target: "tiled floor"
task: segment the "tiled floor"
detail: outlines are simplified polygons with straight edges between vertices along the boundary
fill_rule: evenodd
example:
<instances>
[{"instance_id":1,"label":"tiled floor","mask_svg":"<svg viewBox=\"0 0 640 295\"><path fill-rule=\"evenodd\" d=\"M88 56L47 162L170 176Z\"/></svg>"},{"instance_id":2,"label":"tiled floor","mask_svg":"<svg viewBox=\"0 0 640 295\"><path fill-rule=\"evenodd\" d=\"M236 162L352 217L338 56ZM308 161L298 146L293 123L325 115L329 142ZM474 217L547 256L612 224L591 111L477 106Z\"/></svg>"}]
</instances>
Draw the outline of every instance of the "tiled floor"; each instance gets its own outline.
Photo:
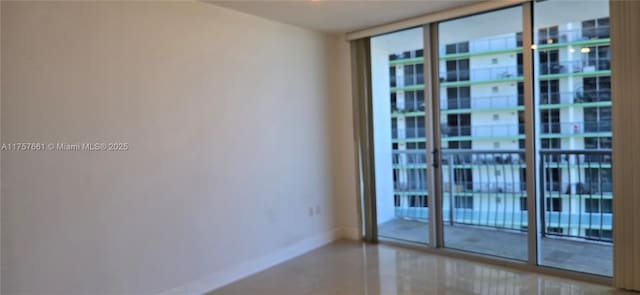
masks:
<instances>
[{"instance_id":1,"label":"tiled floor","mask_svg":"<svg viewBox=\"0 0 640 295\"><path fill-rule=\"evenodd\" d=\"M602 286L547 276L425 253L420 251L385 245L374 245L351 241L339 241L306 254L210 293L208 295L222 295L271 294L275 295L334 294L390 295L399 294L449 294L453 295L476 294L485 295L504 294L636 294Z\"/></svg>"},{"instance_id":2,"label":"tiled floor","mask_svg":"<svg viewBox=\"0 0 640 295\"><path fill-rule=\"evenodd\" d=\"M540 243L541 257L541 264L559 268L608 276L612 276L612 246L608 244L558 238L543 238ZM444 235L445 245L451 248L504 257L512 259L527 260L527 238L526 234L510 231L505 231L479 227L472 227L461 225L445 225ZM422 222L400 219L396 219L379 226L379 235L392 238L422 243L426 243L428 239L427 224Z\"/></svg>"}]
</instances>

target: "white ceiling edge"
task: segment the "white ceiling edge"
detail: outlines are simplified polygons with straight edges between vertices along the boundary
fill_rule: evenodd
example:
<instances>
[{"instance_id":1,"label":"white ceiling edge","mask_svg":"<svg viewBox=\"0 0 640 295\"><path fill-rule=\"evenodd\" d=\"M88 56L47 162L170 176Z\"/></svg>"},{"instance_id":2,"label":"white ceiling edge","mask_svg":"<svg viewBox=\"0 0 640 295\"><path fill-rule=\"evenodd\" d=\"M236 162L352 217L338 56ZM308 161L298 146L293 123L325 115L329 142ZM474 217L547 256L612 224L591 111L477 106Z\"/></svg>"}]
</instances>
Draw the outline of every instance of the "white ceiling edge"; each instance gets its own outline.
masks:
<instances>
[{"instance_id":1,"label":"white ceiling edge","mask_svg":"<svg viewBox=\"0 0 640 295\"><path fill-rule=\"evenodd\" d=\"M324 33L343 34L397 21L463 6L480 1L477 0L424 0L420 1L392 0L366 0L352 1L324 0L304 1L300 0L288 1L255 0L249 1L205 0L205 2L249 14L289 24Z\"/></svg>"}]
</instances>

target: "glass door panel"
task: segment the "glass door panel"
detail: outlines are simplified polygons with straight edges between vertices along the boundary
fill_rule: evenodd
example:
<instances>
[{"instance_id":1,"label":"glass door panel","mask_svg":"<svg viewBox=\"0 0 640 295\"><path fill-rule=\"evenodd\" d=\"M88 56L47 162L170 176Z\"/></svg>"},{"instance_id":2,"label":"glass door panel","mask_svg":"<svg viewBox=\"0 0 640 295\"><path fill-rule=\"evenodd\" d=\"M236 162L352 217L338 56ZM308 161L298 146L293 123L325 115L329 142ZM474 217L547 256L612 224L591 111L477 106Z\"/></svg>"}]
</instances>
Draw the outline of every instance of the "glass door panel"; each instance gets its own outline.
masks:
<instances>
[{"instance_id":1,"label":"glass door panel","mask_svg":"<svg viewBox=\"0 0 640 295\"><path fill-rule=\"evenodd\" d=\"M416 28L371 38L371 47L374 144L378 233L380 237L428 244L428 226L429 206L428 199L425 125L427 121L425 116L424 62L423 51L423 28Z\"/></svg>"},{"instance_id":2,"label":"glass door panel","mask_svg":"<svg viewBox=\"0 0 640 295\"><path fill-rule=\"evenodd\" d=\"M523 82L522 31L522 7L515 7L439 23L440 110L442 202L443 232L445 247L520 260L527 260L527 201L525 174Z\"/></svg>"},{"instance_id":3,"label":"glass door panel","mask_svg":"<svg viewBox=\"0 0 640 295\"><path fill-rule=\"evenodd\" d=\"M538 182L539 224L539 264L548 266L608 276L612 276L612 227L611 122L609 12L607 0L581 2L578 8L568 1L547 1L534 3L534 33L534 83L537 123Z\"/></svg>"}]
</instances>

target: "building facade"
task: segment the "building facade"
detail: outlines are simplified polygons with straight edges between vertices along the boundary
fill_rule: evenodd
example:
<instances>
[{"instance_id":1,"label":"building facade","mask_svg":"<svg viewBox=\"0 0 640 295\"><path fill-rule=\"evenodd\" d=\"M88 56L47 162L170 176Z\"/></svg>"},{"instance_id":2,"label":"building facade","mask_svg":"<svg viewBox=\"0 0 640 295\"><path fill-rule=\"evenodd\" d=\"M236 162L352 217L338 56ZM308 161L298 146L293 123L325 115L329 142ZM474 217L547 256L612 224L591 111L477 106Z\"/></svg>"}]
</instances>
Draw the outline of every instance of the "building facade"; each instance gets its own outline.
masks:
<instances>
[{"instance_id":1,"label":"building facade","mask_svg":"<svg viewBox=\"0 0 640 295\"><path fill-rule=\"evenodd\" d=\"M534 101L536 115L535 130L537 167L525 167L524 104L522 33L504 34L441 45L439 51L440 117L443 217L445 223L474 225L523 231L527 229L526 173L537 173L539 181L540 210L545 235L611 241L612 190L611 185L611 110L608 17L590 18L536 29L534 50ZM423 50L414 50L389 55L389 64L395 217L427 221L428 216L427 179L425 128L430 118L425 118L425 107Z\"/></svg>"}]
</instances>

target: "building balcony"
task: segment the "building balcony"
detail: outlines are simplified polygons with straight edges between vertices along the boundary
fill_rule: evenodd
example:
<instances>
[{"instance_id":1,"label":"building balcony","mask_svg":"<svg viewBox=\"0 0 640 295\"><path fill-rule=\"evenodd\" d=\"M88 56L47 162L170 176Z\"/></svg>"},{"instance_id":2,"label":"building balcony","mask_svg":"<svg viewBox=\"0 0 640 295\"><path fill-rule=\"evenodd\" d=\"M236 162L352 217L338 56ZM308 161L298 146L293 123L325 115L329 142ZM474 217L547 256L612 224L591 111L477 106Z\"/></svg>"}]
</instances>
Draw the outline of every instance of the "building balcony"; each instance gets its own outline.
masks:
<instances>
[{"instance_id":1,"label":"building balcony","mask_svg":"<svg viewBox=\"0 0 640 295\"><path fill-rule=\"evenodd\" d=\"M457 110L509 110L516 109L523 106L523 96L519 95L501 95L497 96L472 97L464 98L441 99L440 103L440 107L443 112L447 112Z\"/></svg>"},{"instance_id":2,"label":"building balcony","mask_svg":"<svg viewBox=\"0 0 640 295\"><path fill-rule=\"evenodd\" d=\"M559 106L581 105L590 106L603 106L610 105L611 99L611 91L608 89L603 89L601 90L584 90L572 92L541 93L539 95L539 102L542 108L549 108L554 105Z\"/></svg>"},{"instance_id":3,"label":"building balcony","mask_svg":"<svg viewBox=\"0 0 640 295\"><path fill-rule=\"evenodd\" d=\"M516 137L524 133L524 124L495 124L493 125L469 126L442 126L441 133L442 137L466 137L470 136L476 138L491 138L512 137Z\"/></svg>"},{"instance_id":4,"label":"building balcony","mask_svg":"<svg viewBox=\"0 0 640 295\"><path fill-rule=\"evenodd\" d=\"M581 60L563 61L540 63L537 67L540 74L540 79L546 80L547 79L553 79L568 76L605 76L610 75L610 60L606 59L600 59L598 60Z\"/></svg>"},{"instance_id":5,"label":"building balcony","mask_svg":"<svg viewBox=\"0 0 640 295\"><path fill-rule=\"evenodd\" d=\"M604 120L602 121L574 122L552 123L541 123L541 134L549 134L572 135L581 135L593 133L611 133L611 120Z\"/></svg>"},{"instance_id":6,"label":"building balcony","mask_svg":"<svg viewBox=\"0 0 640 295\"><path fill-rule=\"evenodd\" d=\"M476 55L489 55L496 54L517 52L522 50L522 40L518 38L515 33L508 36L481 39L477 39L469 42L469 47L467 52L462 52L458 53L447 50L447 46L442 46L439 50L440 58L444 60L450 59L461 58Z\"/></svg>"},{"instance_id":7,"label":"building balcony","mask_svg":"<svg viewBox=\"0 0 640 295\"><path fill-rule=\"evenodd\" d=\"M563 30L556 33L544 34L538 34L536 44L543 45L538 48L546 48L543 46L551 46L556 47L573 43L578 43L574 45L584 44L585 46L595 42L600 43L603 41L607 43L610 36L609 34L609 26L603 26L595 28L583 28L568 30Z\"/></svg>"},{"instance_id":8,"label":"building balcony","mask_svg":"<svg viewBox=\"0 0 640 295\"><path fill-rule=\"evenodd\" d=\"M528 212L527 189L523 166L524 150L487 151L473 150L443 150L441 163L442 171L442 215L445 234L445 244L449 247L517 259L524 257L523 248L512 245L527 245ZM599 170L590 169L610 165L611 150L541 150L538 157L541 174L540 178L539 213L542 260L548 265L611 276L612 206L611 180ZM426 178L407 177L396 173L403 180L396 183L393 209L396 218L379 226L380 235L401 239L426 242L428 238L425 223L429 217L429 205L425 202L416 202L416 196L425 199L427 195ZM418 158L417 154L424 151L402 151L396 154L399 162L423 163L425 158ZM399 156L413 155L412 161ZM425 170L420 170L421 175L426 175ZM400 194L409 191L414 194Z\"/></svg>"},{"instance_id":9,"label":"building balcony","mask_svg":"<svg viewBox=\"0 0 640 295\"><path fill-rule=\"evenodd\" d=\"M522 66L515 66L507 66L493 67L479 68L467 70L445 71L441 71L439 76L440 78L441 86L446 86L462 84L478 84L485 83L506 82L520 80L522 79L522 73L523 69Z\"/></svg>"},{"instance_id":10,"label":"building balcony","mask_svg":"<svg viewBox=\"0 0 640 295\"><path fill-rule=\"evenodd\" d=\"M425 128L423 127L414 127L412 128L392 128L392 139L402 140L403 139L424 139L425 135Z\"/></svg>"}]
</instances>

